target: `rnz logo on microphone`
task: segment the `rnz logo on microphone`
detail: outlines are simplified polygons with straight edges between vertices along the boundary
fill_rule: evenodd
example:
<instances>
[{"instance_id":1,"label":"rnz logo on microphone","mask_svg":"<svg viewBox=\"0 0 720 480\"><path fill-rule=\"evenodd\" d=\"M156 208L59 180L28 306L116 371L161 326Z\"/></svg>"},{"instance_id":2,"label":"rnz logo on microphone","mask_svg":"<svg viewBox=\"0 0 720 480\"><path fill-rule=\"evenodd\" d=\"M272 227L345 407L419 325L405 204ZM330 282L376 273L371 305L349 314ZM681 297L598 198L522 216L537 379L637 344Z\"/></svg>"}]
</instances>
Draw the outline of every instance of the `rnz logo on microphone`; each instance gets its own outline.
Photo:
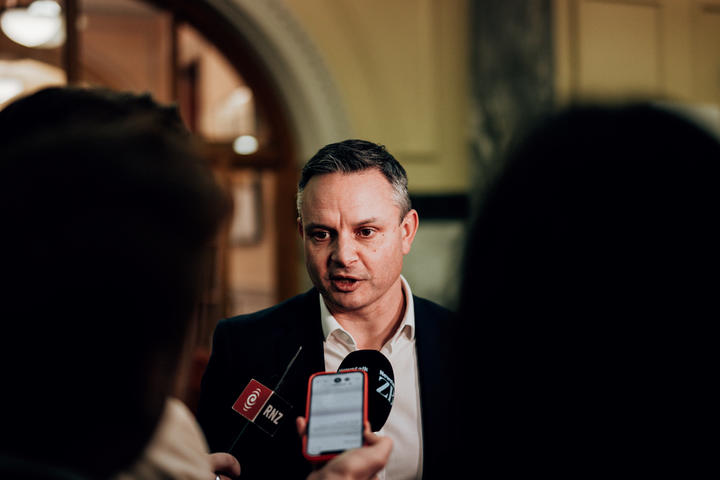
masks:
<instances>
[{"instance_id":1,"label":"rnz logo on microphone","mask_svg":"<svg viewBox=\"0 0 720 480\"><path fill-rule=\"evenodd\" d=\"M288 403L273 391L253 378L248 385L239 396L232 408L241 415L273 437L292 408Z\"/></svg>"},{"instance_id":2,"label":"rnz logo on microphone","mask_svg":"<svg viewBox=\"0 0 720 480\"><path fill-rule=\"evenodd\" d=\"M389 376L382 370L380 370L378 379L379 385L376 391L392 405L394 398L395 384L393 379Z\"/></svg>"},{"instance_id":3,"label":"rnz logo on microphone","mask_svg":"<svg viewBox=\"0 0 720 480\"><path fill-rule=\"evenodd\" d=\"M244 413L249 413L256 403L261 394L261 388L256 388L248 395L242 408Z\"/></svg>"}]
</instances>

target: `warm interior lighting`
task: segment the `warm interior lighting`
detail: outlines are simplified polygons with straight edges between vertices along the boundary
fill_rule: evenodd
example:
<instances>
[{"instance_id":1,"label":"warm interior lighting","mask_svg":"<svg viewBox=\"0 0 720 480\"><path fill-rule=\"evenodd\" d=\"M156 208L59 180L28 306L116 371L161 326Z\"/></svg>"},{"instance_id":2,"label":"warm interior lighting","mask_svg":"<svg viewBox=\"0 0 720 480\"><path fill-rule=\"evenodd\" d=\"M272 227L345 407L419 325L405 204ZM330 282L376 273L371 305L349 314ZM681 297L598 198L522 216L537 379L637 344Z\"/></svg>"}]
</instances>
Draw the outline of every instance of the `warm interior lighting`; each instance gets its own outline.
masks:
<instances>
[{"instance_id":1,"label":"warm interior lighting","mask_svg":"<svg viewBox=\"0 0 720 480\"><path fill-rule=\"evenodd\" d=\"M39 89L53 85L63 85L66 83L64 71L60 68L49 64L27 58L16 60L7 60L0 58L0 110L9 102L19 96L26 95Z\"/></svg>"},{"instance_id":2,"label":"warm interior lighting","mask_svg":"<svg viewBox=\"0 0 720 480\"><path fill-rule=\"evenodd\" d=\"M40 48L54 48L63 44L65 37L64 20L60 5L52 0L36 0L26 8L9 8L0 17L0 26L7 37L17 43L27 47Z\"/></svg>"},{"instance_id":3,"label":"warm interior lighting","mask_svg":"<svg viewBox=\"0 0 720 480\"><path fill-rule=\"evenodd\" d=\"M227 105L232 108L244 108L245 105L252 100L252 91L246 86L241 86L234 90L227 101Z\"/></svg>"},{"instance_id":4,"label":"warm interior lighting","mask_svg":"<svg viewBox=\"0 0 720 480\"><path fill-rule=\"evenodd\" d=\"M258 150L258 143L257 139L253 136L249 135L241 135L234 140L233 144L233 148L236 153L243 155L248 155L254 153Z\"/></svg>"},{"instance_id":5,"label":"warm interior lighting","mask_svg":"<svg viewBox=\"0 0 720 480\"><path fill-rule=\"evenodd\" d=\"M9 100L23 92L23 82L15 78L6 78L0 77L0 106Z\"/></svg>"}]
</instances>

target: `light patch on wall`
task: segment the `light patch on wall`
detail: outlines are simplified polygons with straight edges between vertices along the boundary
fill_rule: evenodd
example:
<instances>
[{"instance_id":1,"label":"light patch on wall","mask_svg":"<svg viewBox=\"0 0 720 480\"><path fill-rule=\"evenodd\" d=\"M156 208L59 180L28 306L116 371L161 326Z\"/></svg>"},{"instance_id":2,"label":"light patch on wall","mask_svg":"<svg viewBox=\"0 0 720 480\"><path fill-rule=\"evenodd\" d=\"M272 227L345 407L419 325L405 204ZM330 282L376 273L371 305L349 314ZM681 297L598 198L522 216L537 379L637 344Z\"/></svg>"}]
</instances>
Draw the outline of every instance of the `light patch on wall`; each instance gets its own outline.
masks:
<instances>
[{"instance_id":1,"label":"light patch on wall","mask_svg":"<svg viewBox=\"0 0 720 480\"><path fill-rule=\"evenodd\" d=\"M23 90L23 83L19 79L13 78L6 78L0 77L0 106L6 102L16 96L20 94Z\"/></svg>"},{"instance_id":2,"label":"light patch on wall","mask_svg":"<svg viewBox=\"0 0 720 480\"><path fill-rule=\"evenodd\" d=\"M7 103L20 96L29 94L39 89L50 86L65 84L65 74L63 70L57 67L31 59L9 60L0 59L0 110Z\"/></svg>"},{"instance_id":3,"label":"light patch on wall","mask_svg":"<svg viewBox=\"0 0 720 480\"><path fill-rule=\"evenodd\" d=\"M422 220L411 251L405 258L403 266L403 275L408 281L414 294L431 300L451 309L455 308L459 291L460 265L465 239L465 222L461 220Z\"/></svg>"},{"instance_id":4,"label":"light patch on wall","mask_svg":"<svg viewBox=\"0 0 720 480\"><path fill-rule=\"evenodd\" d=\"M232 245L246 245L256 243L261 240L262 228L262 199L261 185L258 178L250 178L241 182L234 183L232 187L232 193L234 205L234 213L230 231L230 241Z\"/></svg>"}]
</instances>

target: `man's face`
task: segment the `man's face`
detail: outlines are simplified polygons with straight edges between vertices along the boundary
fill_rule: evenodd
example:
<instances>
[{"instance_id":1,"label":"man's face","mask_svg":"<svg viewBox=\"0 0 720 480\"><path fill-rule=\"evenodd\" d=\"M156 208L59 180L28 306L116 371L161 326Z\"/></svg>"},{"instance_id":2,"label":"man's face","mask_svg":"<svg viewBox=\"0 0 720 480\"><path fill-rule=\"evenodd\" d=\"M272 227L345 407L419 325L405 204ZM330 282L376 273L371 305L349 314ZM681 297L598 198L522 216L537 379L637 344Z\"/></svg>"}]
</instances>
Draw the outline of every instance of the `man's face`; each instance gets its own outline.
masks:
<instances>
[{"instance_id":1,"label":"man's face","mask_svg":"<svg viewBox=\"0 0 720 480\"><path fill-rule=\"evenodd\" d=\"M400 207L394 202L392 185L376 168L359 172L322 174L312 177L303 191L301 213L298 222L300 233L303 238L307 269L313 283L319 289L332 313L371 312L373 308L394 308L390 300L401 294L400 277L404 255L409 252L418 226L418 215L413 209L400 221Z\"/></svg>"}]
</instances>

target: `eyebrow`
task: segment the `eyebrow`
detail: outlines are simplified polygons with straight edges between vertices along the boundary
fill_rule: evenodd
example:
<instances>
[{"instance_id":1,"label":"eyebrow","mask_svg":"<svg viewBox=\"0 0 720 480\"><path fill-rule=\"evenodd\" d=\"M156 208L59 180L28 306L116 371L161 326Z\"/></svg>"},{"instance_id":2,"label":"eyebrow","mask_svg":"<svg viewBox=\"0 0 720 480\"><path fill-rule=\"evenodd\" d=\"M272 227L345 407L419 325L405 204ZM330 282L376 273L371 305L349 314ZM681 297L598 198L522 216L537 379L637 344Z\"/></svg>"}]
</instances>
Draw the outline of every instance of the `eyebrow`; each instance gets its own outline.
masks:
<instances>
[{"instance_id":1,"label":"eyebrow","mask_svg":"<svg viewBox=\"0 0 720 480\"><path fill-rule=\"evenodd\" d=\"M323 224L311 222L311 223L304 224L304 231L310 231L314 229L322 229L327 230L334 231L335 229ZM366 219L355 223L352 227L356 228L364 225L377 223L378 219L375 217L371 217L373 218Z\"/></svg>"},{"instance_id":2,"label":"eyebrow","mask_svg":"<svg viewBox=\"0 0 720 480\"><path fill-rule=\"evenodd\" d=\"M332 230L331 228L325 225L316 223L306 223L308 224L304 224L304 231L308 231L319 228L320 229L328 230Z\"/></svg>"},{"instance_id":3,"label":"eyebrow","mask_svg":"<svg viewBox=\"0 0 720 480\"><path fill-rule=\"evenodd\" d=\"M378 222L378 219L374 217L372 218L366 219L362 221L358 222L356 222L354 226L356 227L368 224L373 224Z\"/></svg>"}]
</instances>

